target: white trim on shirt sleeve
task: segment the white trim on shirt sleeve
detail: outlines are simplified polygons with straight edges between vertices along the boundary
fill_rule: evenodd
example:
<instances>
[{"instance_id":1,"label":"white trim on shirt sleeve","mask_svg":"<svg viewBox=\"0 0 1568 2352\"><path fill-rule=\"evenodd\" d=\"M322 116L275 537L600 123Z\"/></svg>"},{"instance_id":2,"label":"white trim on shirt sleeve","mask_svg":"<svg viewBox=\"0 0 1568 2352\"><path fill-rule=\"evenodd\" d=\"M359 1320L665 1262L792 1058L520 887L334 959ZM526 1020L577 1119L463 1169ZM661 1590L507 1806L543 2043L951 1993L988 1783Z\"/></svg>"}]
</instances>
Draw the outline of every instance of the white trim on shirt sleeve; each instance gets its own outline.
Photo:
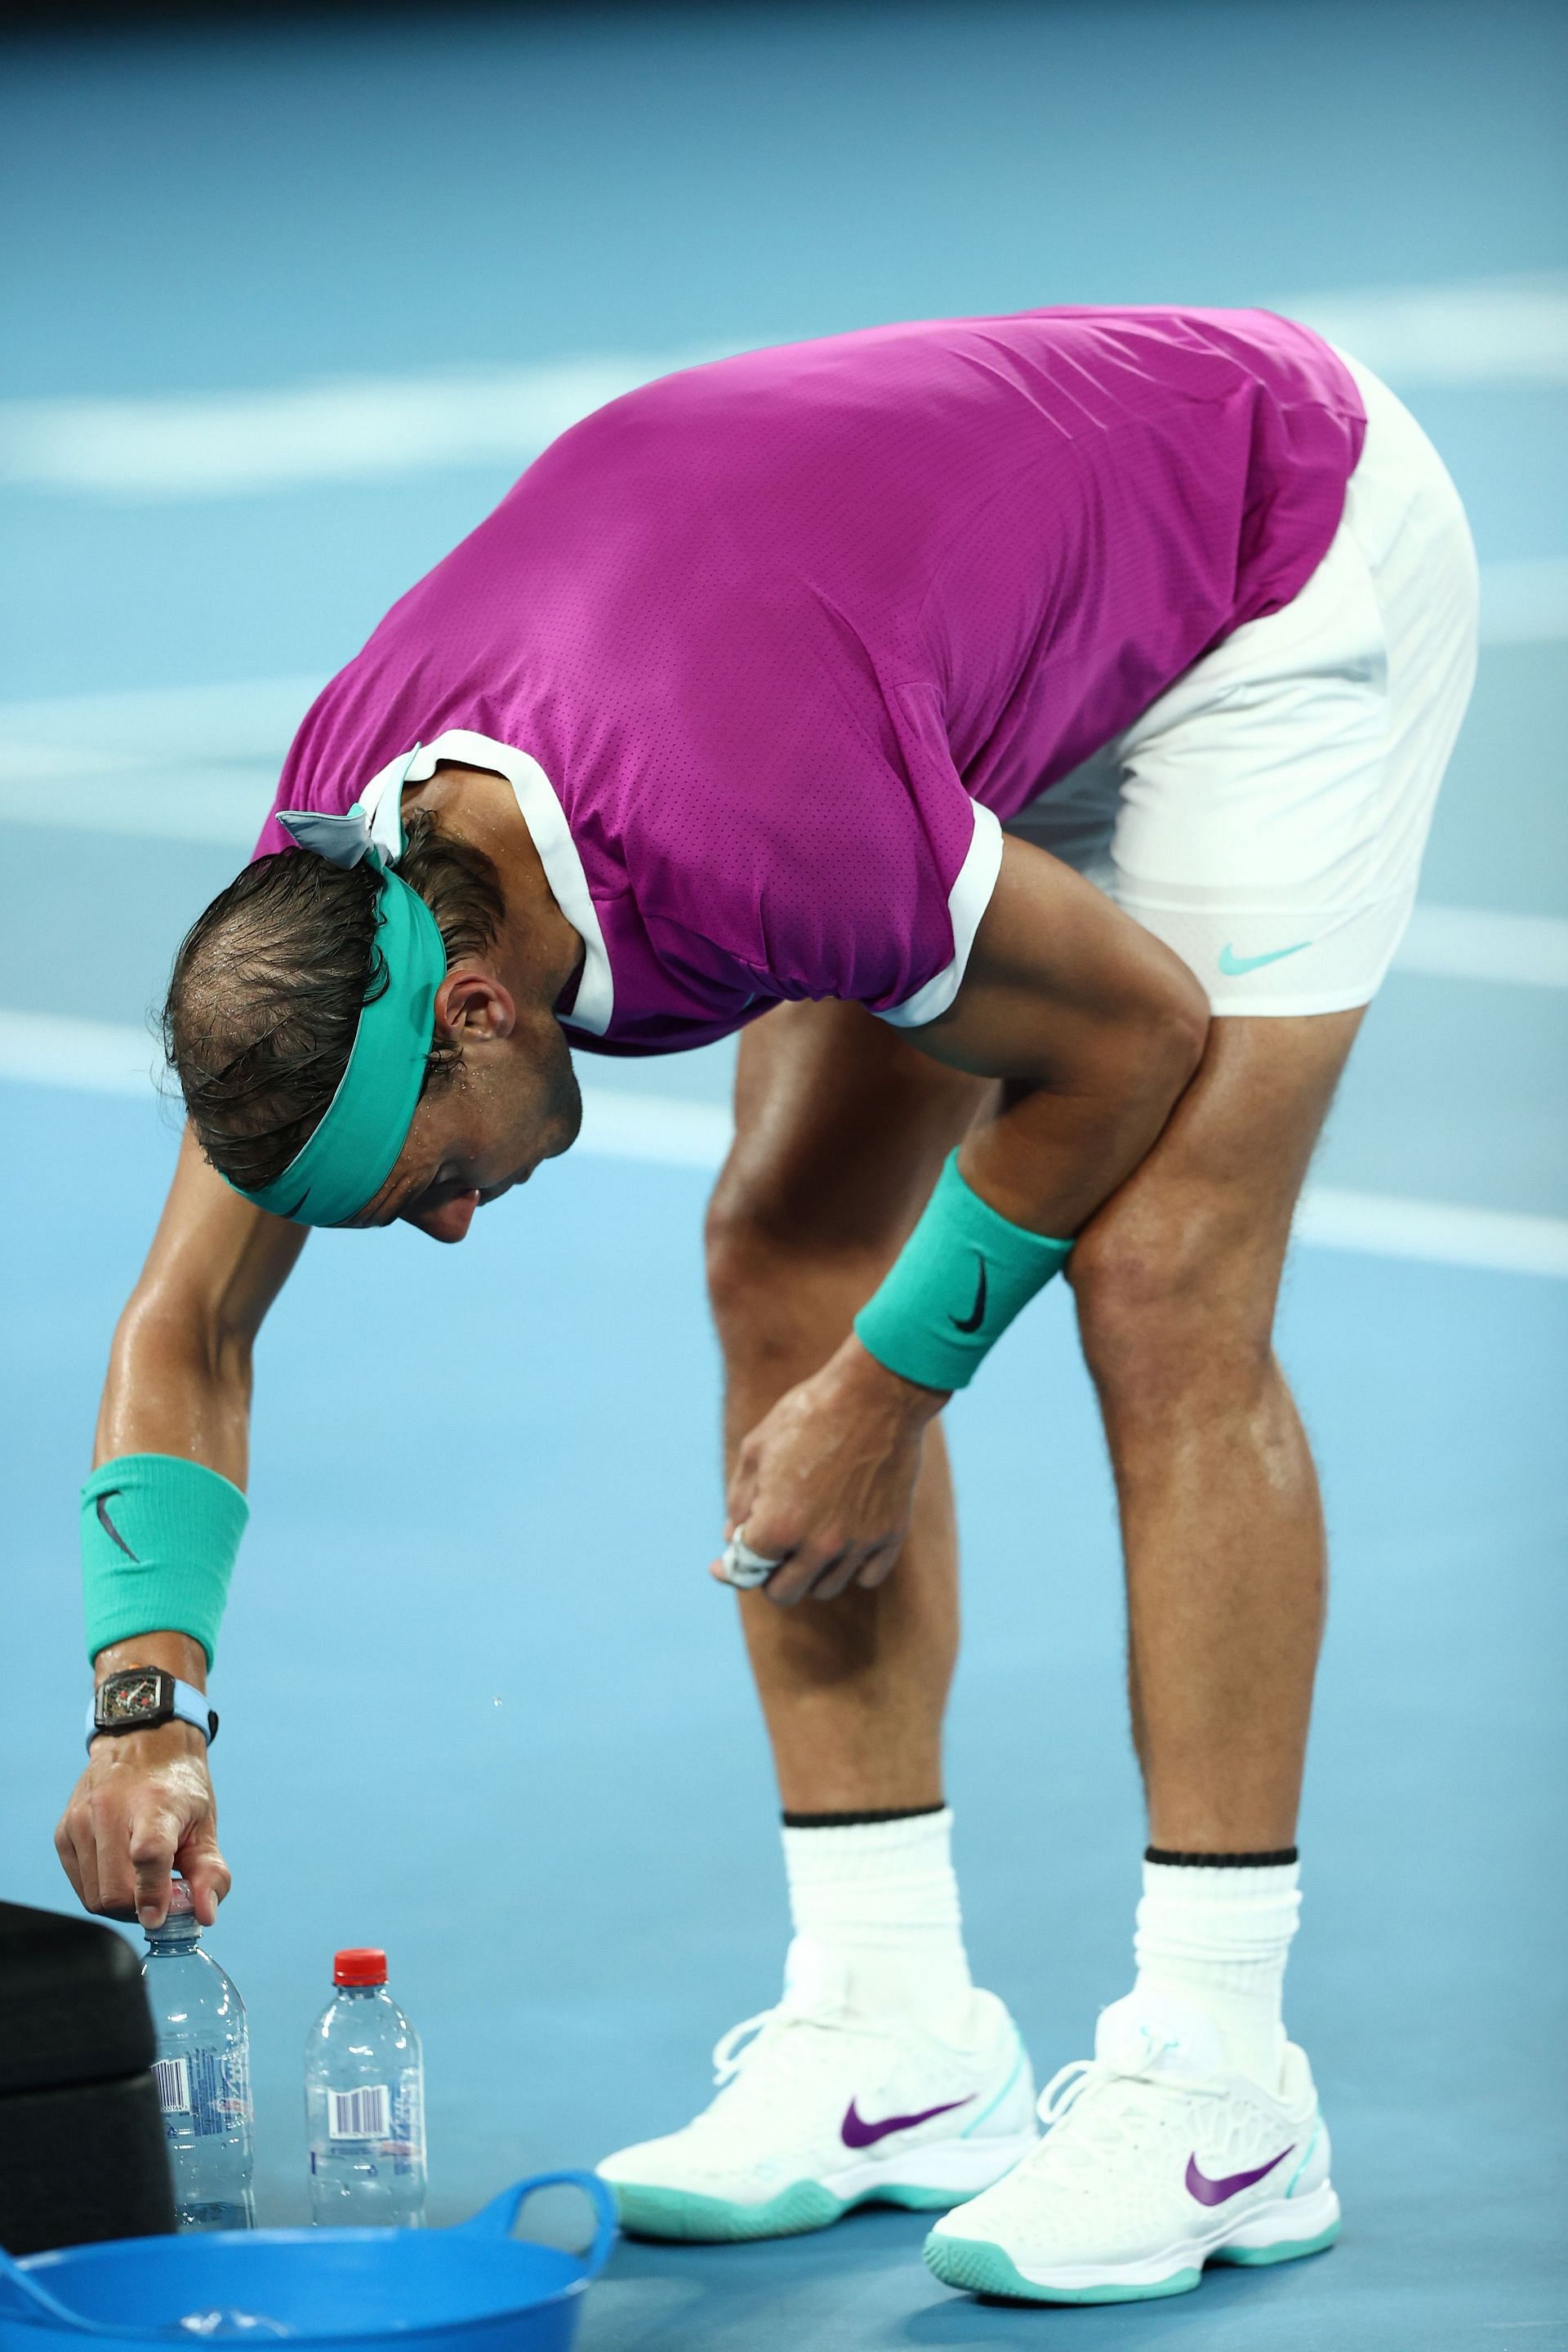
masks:
<instances>
[{"instance_id":1,"label":"white trim on shirt sleeve","mask_svg":"<svg viewBox=\"0 0 1568 2352\"><path fill-rule=\"evenodd\" d=\"M584 963L572 1013L558 1016L563 1024L601 1036L608 1029L614 1013L614 979L601 928L583 865L560 801L546 772L531 754L470 730L448 730L420 750L405 769L406 782L427 781L442 760L500 773L509 781L541 860L547 884L562 912L584 942ZM367 792L382 786L388 772L383 770Z\"/></svg>"},{"instance_id":2,"label":"white trim on shirt sleeve","mask_svg":"<svg viewBox=\"0 0 1568 2352\"><path fill-rule=\"evenodd\" d=\"M876 1016L898 1027L916 1028L936 1019L950 1008L962 984L978 926L989 904L999 873L1004 844L1002 828L994 812L980 803L973 803L974 826L970 847L949 895L948 906L953 938L953 953L951 961L903 1003L880 1013Z\"/></svg>"}]
</instances>

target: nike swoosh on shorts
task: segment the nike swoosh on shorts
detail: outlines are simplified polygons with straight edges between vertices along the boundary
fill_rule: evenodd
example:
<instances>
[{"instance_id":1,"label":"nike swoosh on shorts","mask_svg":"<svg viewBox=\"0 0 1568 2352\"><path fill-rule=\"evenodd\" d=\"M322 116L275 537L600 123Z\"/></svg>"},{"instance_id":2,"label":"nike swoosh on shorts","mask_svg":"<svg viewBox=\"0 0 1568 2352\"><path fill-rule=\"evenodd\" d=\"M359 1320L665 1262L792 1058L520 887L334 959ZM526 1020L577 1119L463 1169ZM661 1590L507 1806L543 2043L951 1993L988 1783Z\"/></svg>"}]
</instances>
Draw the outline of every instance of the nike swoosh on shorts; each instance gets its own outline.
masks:
<instances>
[{"instance_id":1,"label":"nike swoosh on shorts","mask_svg":"<svg viewBox=\"0 0 1568 2352\"><path fill-rule=\"evenodd\" d=\"M1237 955L1231 943L1227 941L1219 952L1218 964L1220 971L1226 976L1240 976L1263 966L1301 951L1313 943L1310 940L1296 943L1288 947L1257 955L1245 957Z\"/></svg>"}]
</instances>

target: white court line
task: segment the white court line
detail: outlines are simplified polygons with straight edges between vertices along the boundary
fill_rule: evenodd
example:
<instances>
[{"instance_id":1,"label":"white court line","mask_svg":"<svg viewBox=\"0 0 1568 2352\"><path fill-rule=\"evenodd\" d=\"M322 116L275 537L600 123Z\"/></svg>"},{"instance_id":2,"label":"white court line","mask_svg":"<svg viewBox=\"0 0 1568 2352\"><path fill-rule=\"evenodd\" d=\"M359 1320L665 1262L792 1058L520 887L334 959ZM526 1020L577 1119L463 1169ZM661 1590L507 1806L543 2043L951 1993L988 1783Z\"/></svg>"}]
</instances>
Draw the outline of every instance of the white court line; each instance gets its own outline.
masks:
<instances>
[{"instance_id":1,"label":"white court line","mask_svg":"<svg viewBox=\"0 0 1568 2352\"><path fill-rule=\"evenodd\" d=\"M1395 971L1426 976L1560 989L1568 988L1568 919L1418 902L1394 960Z\"/></svg>"},{"instance_id":2,"label":"white court line","mask_svg":"<svg viewBox=\"0 0 1568 2352\"><path fill-rule=\"evenodd\" d=\"M1417 286L1397 285L1286 297L1268 307L1310 325L1397 387L1426 385L1554 385L1568 383L1568 273L1558 271Z\"/></svg>"},{"instance_id":3,"label":"white court line","mask_svg":"<svg viewBox=\"0 0 1568 2352\"><path fill-rule=\"evenodd\" d=\"M1400 1197L1313 1187L1305 1195L1296 1223L1297 1238L1310 1245L1450 1265L1568 1278L1568 1221L1490 1211ZM149 1034L128 1024L98 1024L56 1015L0 1012L0 1079L146 1099L156 1051ZM584 1088L584 1124L577 1150L612 1159L712 1172L721 1164L732 1130L730 1114L722 1106L592 1085Z\"/></svg>"},{"instance_id":4,"label":"white court line","mask_svg":"<svg viewBox=\"0 0 1568 2352\"><path fill-rule=\"evenodd\" d=\"M1552 557L1489 562L1480 565L1480 637L1483 645L1548 644L1568 637L1568 558Z\"/></svg>"},{"instance_id":5,"label":"white court line","mask_svg":"<svg viewBox=\"0 0 1568 2352\"><path fill-rule=\"evenodd\" d=\"M42 399L0 402L0 486L142 501L259 495L326 482L389 479L456 466L526 464L567 427L608 401L667 373L755 344L740 343L685 353L591 355L571 360L394 377L355 377L205 394ZM1568 381L1568 273L1345 290L1278 298L1269 307L1314 325L1398 386L1560 384Z\"/></svg>"},{"instance_id":6,"label":"white court line","mask_svg":"<svg viewBox=\"0 0 1568 2352\"><path fill-rule=\"evenodd\" d=\"M642 384L718 352L647 356L614 352L565 362L398 377L348 378L218 394L0 402L0 485L143 501L257 495L328 482L394 479L436 469L479 465L522 466L591 412Z\"/></svg>"}]
</instances>

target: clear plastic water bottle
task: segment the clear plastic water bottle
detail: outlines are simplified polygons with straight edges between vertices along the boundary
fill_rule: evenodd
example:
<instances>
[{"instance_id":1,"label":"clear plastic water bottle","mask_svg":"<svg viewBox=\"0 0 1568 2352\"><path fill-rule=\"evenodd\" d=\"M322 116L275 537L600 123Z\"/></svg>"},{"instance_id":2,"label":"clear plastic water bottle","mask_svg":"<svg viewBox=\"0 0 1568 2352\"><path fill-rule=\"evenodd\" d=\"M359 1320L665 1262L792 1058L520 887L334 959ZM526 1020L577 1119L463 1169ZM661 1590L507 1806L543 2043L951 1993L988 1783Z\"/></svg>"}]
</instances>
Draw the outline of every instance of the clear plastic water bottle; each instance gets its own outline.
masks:
<instances>
[{"instance_id":1,"label":"clear plastic water bottle","mask_svg":"<svg viewBox=\"0 0 1568 2352\"><path fill-rule=\"evenodd\" d=\"M306 2045L305 2092L313 2221L319 2224L422 2227L426 2189L423 2057L418 2036L386 1989L386 1956L381 1949L355 1948L336 1952L333 1968L334 1996L312 2028Z\"/></svg>"},{"instance_id":2,"label":"clear plastic water bottle","mask_svg":"<svg viewBox=\"0 0 1568 2352\"><path fill-rule=\"evenodd\" d=\"M222 1967L202 1948L190 1887L177 1878L172 1884L169 1911L162 1927L144 1931L149 1949L142 1971L156 2035L155 2075L173 2173L177 2225L183 2231L245 2230L255 2227L253 2124L247 2016L239 1993Z\"/></svg>"}]
</instances>

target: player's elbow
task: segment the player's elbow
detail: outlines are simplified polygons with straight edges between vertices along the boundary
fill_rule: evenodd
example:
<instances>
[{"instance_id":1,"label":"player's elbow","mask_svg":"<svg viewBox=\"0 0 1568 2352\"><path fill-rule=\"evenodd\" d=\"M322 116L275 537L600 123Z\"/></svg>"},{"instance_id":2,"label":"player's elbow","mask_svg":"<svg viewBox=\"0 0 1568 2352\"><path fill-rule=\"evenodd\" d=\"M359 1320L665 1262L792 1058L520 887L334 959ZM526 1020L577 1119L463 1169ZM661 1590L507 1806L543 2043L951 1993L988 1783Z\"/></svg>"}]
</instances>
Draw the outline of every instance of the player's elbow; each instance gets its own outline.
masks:
<instances>
[{"instance_id":1,"label":"player's elbow","mask_svg":"<svg viewBox=\"0 0 1568 2352\"><path fill-rule=\"evenodd\" d=\"M144 1280L132 1295L116 1328L110 1354L110 1387L130 1394L151 1392L171 1384L192 1385L247 1405L252 1390L255 1318L231 1311L226 1299Z\"/></svg>"}]
</instances>

